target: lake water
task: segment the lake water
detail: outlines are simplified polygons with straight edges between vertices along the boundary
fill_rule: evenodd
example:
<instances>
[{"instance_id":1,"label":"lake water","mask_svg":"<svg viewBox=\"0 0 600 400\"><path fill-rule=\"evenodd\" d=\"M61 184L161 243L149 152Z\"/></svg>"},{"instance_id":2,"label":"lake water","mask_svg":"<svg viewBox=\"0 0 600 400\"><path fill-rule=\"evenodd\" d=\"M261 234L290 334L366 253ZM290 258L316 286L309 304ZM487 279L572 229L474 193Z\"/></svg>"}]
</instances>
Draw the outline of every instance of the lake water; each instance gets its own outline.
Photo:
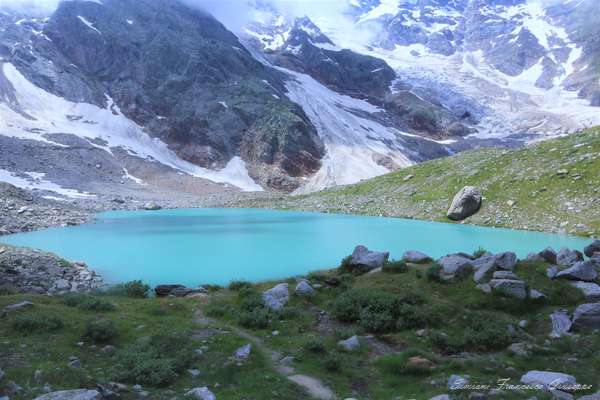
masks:
<instances>
[{"instance_id":1,"label":"lake water","mask_svg":"<svg viewBox=\"0 0 600 400\"><path fill-rule=\"evenodd\" d=\"M405 250L420 250L435 258L458 251L471 252L481 246L491 252L514 251L521 257L549 246L582 249L591 240L570 236L391 218L250 209L179 209L171 210L123 212L110 212L99 214L93 223L72 227L51 229L2 237L0 241L12 245L32 247L56 253L71 261L84 261L111 283L140 279L150 284L177 283L193 286L206 283L221 284L240 279L256 281L289 277L315 270L335 267L343 257L351 253L355 245L363 244L373 250L389 251L392 258L400 258Z\"/></svg>"}]
</instances>

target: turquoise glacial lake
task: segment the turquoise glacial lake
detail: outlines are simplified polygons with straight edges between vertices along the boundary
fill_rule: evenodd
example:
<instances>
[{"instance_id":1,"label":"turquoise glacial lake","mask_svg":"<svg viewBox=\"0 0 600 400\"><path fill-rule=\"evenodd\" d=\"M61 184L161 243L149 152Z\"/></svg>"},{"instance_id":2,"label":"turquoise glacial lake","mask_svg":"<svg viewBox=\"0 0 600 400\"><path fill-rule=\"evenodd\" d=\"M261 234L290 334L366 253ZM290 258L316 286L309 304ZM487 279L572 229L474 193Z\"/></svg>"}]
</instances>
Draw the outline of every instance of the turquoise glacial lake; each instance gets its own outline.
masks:
<instances>
[{"instance_id":1,"label":"turquoise glacial lake","mask_svg":"<svg viewBox=\"0 0 600 400\"><path fill-rule=\"evenodd\" d=\"M335 267L343 257L351 253L355 245L362 244L373 250L389 251L392 258L400 258L405 250L420 250L435 258L454 252L472 252L481 246L491 252L514 251L521 257L549 246L582 249L591 240L571 236L391 218L251 209L178 209L172 210L124 212L108 212L99 214L94 222L76 227L55 228L3 237L1 241L11 245L31 247L56 253L68 260L85 262L111 283L140 279L150 284L178 283L193 286L206 283L223 284L240 279L255 281L284 278L316 270Z\"/></svg>"}]
</instances>

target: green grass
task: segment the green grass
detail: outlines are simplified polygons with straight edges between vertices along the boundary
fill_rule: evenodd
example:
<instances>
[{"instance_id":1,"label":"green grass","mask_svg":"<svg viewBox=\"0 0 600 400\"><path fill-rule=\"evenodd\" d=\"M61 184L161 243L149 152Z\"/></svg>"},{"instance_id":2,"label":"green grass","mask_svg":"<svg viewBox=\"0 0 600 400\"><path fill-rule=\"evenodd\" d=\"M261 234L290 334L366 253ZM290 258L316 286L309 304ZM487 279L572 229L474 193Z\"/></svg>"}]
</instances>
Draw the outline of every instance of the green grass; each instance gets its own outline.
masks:
<instances>
[{"instance_id":1,"label":"green grass","mask_svg":"<svg viewBox=\"0 0 600 400\"><path fill-rule=\"evenodd\" d=\"M19 399L35 398L41 386L33 383L33 371L42 370L45 379L55 390L82 387L93 387L98 383L116 380L130 384L138 382L157 399L179 398L188 388L208 385L219 398L238 400L274 398L288 400L306 398L300 389L273 370L270 358L255 346L249 359L240 364L231 360L234 350L249 342L234 331L241 328L259 338L264 345L284 356L293 356L296 373L318 377L342 398L375 399L411 398L426 399L447 391L445 383L450 374L470 375L473 383L492 384L500 378L511 378L515 384L523 374L532 369L552 370L574 375L580 383L597 384L596 371L600 370L600 336L584 332L577 336L547 343L550 330L550 313L557 308L572 310L584 300L566 281L548 279L545 275L546 263L520 262L515 272L533 287L547 294L548 300L540 302L516 300L482 293L471 278L452 282L430 281L425 275L431 264L407 264L404 273L347 274L336 269L309 274L314 283L336 278L343 284L326 289L317 289L313 297L293 296L281 312L266 312L266 319L259 324L244 322L241 315L265 310L259 294L276 283L246 284L213 290L209 298L187 299L133 298L107 295L76 297L85 300L71 304L62 297L11 295L0 296L0 307L26 299L35 303L34 307L5 317L0 325L0 365L7 373L7 380L13 380L27 389ZM343 352L336 343L353 335L360 336L361 346L356 352ZM532 347L528 358L515 356L507 350L508 344L524 341ZM199 309L215 320L204 326L194 325L195 312ZM77 306L97 301L114 304L113 311ZM518 326L520 320L530 321L520 336L512 337L507 325ZM407 365L409 358L417 356L430 360L431 368ZM82 369L74 369L67 366L70 355L81 359ZM115 346L117 352L111 356L99 351L106 343ZM186 372L188 368L198 369L203 373L196 379ZM63 322L56 327L40 316ZM196 356L194 350L206 346L201 357ZM17 328L19 320L34 321ZM528 397L544 398L538 393L527 393ZM123 395L125 400L135 398L133 393Z\"/></svg>"},{"instance_id":2,"label":"green grass","mask_svg":"<svg viewBox=\"0 0 600 400\"><path fill-rule=\"evenodd\" d=\"M546 141L521 149L514 150L492 149L481 149L423 163L353 185L334 188L307 195L247 200L237 205L245 206L393 216L451 222L446 217L446 212L455 194L465 185L474 185L480 189L485 199L481 211L466 221L472 224L546 231L562 231L582 235L600 235L600 210L598 206L600 179L600 128L592 128L581 133ZM556 173L560 170L565 170L569 173L561 177Z\"/></svg>"}]
</instances>

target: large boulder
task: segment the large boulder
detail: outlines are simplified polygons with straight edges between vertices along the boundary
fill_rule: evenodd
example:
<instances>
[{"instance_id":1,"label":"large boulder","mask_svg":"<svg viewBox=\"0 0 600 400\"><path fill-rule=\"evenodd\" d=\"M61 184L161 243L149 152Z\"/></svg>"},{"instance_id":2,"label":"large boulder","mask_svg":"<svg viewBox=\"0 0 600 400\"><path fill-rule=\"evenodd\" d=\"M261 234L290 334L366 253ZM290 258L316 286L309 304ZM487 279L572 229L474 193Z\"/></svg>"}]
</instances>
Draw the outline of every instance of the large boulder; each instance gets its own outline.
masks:
<instances>
[{"instance_id":1,"label":"large boulder","mask_svg":"<svg viewBox=\"0 0 600 400\"><path fill-rule=\"evenodd\" d=\"M562 373L547 371L533 371L530 371L521 377L520 381L525 385L540 386L545 390L552 390L558 387L569 386L576 386L576 380L573 376Z\"/></svg>"},{"instance_id":2,"label":"large boulder","mask_svg":"<svg viewBox=\"0 0 600 400\"><path fill-rule=\"evenodd\" d=\"M277 311L282 309L286 305L289 300L289 287L287 283L281 283L268 290L264 292L262 297L266 307L272 310Z\"/></svg>"},{"instance_id":3,"label":"large boulder","mask_svg":"<svg viewBox=\"0 0 600 400\"><path fill-rule=\"evenodd\" d=\"M520 280L508 279L492 279L489 283L493 291L502 294L506 296L522 299L527 298L527 287L525 282Z\"/></svg>"},{"instance_id":4,"label":"large boulder","mask_svg":"<svg viewBox=\"0 0 600 400\"><path fill-rule=\"evenodd\" d=\"M365 246L360 245L356 246L351 256L349 264L351 269L356 269L369 271L378 268L382 267L388 260L389 256L389 252L383 252L371 251Z\"/></svg>"},{"instance_id":5,"label":"large boulder","mask_svg":"<svg viewBox=\"0 0 600 400\"><path fill-rule=\"evenodd\" d=\"M472 186L466 186L459 191L455 196L447 213L447 217L452 220L458 221L463 220L477 213L481 207L482 202L482 198L481 194L477 188Z\"/></svg>"},{"instance_id":6,"label":"large boulder","mask_svg":"<svg viewBox=\"0 0 600 400\"><path fill-rule=\"evenodd\" d=\"M156 286L154 290L157 297L165 297L171 295L172 292L176 290L184 290L185 286L184 285L176 284L167 284L165 285L160 285Z\"/></svg>"},{"instance_id":7,"label":"large boulder","mask_svg":"<svg viewBox=\"0 0 600 400\"><path fill-rule=\"evenodd\" d=\"M314 290L312 286L305 280L301 280L297 285L295 289L295 294L302 296L310 296L314 294Z\"/></svg>"},{"instance_id":8,"label":"large boulder","mask_svg":"<svg viewBox=\"0 0 600 400\"><path fill-rule=\"evenodd\" d=\"M600 302L596 303L591 303L583 304L577 307L574 312L573 317L573 328L575 329L582 330L587 328L590 329L600 329Z\"/></svg>"},{"instance_id":9,"label":"large boulder","mask_svg":"<svg viewBox=\"0 0 600 400\"><path fill-rule=\"evenodd\" d=\"M585 297L587 302L600 302L600 285L592 282L576 281L570 283L571 285L581 290Z\"/></svg>"},{"instance_id":10,"label":"large boulder","mask_svg":"<svg viewBox=\"0 0 600 400\"><path fill-rule=\"evenodd\" d=\"M462 277L472 272L474 268L472 260L461 255L453 254L442 257L438 260L438 264L442 267L441 273L442 279L450 279L458 277Z\"/></svg>"},{"instance_id":11,"label":"large boulder","mask_svg":"<svg viewBox=\"0 0 600 400\"><path fill-rule=\"evenodd\" d=\"M199 388L195 388L188 391L185 395L187 397L191 397L196 400L216 400L216 396L207 388L209 387L201 387Z\"/></svg>"},{"instance_id":12,"label":"large boulder","mask_svg":"<svg viewBox=\"0 0 600 400\"><path fill-rule=\"evenodd\" d=\"M550 333L550 337L555 338L559 338L568 333L572 326L572 323L568 313L566 310L556 310L550 315L552 326L552 332Z\"/></svg>"},{"instance_id":13,"label":"large boulder","mask_svg":"<svg viewBox=\"0 0 600 400\"><path fill-rule=\"evenodd\" d=\"M551 247L547 247L547 248L538 253L538 255L546 261L551 264L556 264L557 260L557 253Z\"/></svg>"},{"instance_id":14,"label":"large boulder","mask_svg":"<svg viewBox=\"0 0 600 400\"><path fill-rule=\"evenodd\" d=\"M68 390L53 392L42 395L35 398L35 400L99 400L103 398L98 390L77 389L75 390Z\"/></svg>"},{"instance_id":15,"label":"large boulder","mask_svg":"<svg viewBox=\"0 0 600 400\"><path fill-rule=\"evenodd\" d=\"M596 240L584 248L584 253L587 257L591 257L596 253L600 253L600 240Z\"/></svg>"},{"instance_id":16,"label":"large boulder","mask_svg":"<svg viewBox=\"0 0 600 400\"><path fill-rule=\"evenodd\" d=\"M598 277L598 273L596 267L596 262L589 260L585 261L581 261L576 263L571 267L561 271L556 274L555 278L559 278L572 280L585 281L595 281Z\"/></svg>"},{"instance_id":17,"label":"large boulder","mask_svg":"<svg viewBox=\"0 0 600 400\"><path fill-rule=\"evenodd\" d=\"M583 261L583 254L576 250L571 250L567 248L561 248L556 256L556 264L563 266L570 266L579 261Z\"/></svg>"},{"instance_id":18,"label":"large boulder","mask_svg":"<svg viewBox=\"0 0 600 400\"><path fill-rule=\"evenodd\" d=\"M406 251L403 255L403 260L407 262L414 263L425 263L433 260L432 259L432 258L425 254L421 252L412 250L408 250L410 251Z\"/></svg>"},{"instance_id":19,"label":"large boulder","mask_svg":"<svg viewBox=\"0 0 600 400\"><path fill-rule=\"evenodd\" d=\"M495 255L494 257L497 268L503 270L512 271L515 269L518 260L516 254L512 252L506 252L500 253Z\"/></svg>"},{"instance_id":20,"label":"large boulder","mask_svg":"<svg viewBox=\"0 0 600 400\"><path fill-rule=\"evenodd\" d=\"M357 336L356 335L344 340L342 340L337 343L338 347L339 347L343 350L348 352L352 352L359 349L360 347L360 342Z\"/></svg>"},{"instance_id":21,"label":"large boulder","mask_svg":"<svg viewBox=\"0 0 600 400\"><path fill-rule=\"evenodd\" d=\"M495 256L493 255L486 255L488 256L483 256L478 259L473 261L472 264L475 270L474 277L475 282L485 282L489 281L492 277L497 268Z\"/></svg>"}]
</instances>

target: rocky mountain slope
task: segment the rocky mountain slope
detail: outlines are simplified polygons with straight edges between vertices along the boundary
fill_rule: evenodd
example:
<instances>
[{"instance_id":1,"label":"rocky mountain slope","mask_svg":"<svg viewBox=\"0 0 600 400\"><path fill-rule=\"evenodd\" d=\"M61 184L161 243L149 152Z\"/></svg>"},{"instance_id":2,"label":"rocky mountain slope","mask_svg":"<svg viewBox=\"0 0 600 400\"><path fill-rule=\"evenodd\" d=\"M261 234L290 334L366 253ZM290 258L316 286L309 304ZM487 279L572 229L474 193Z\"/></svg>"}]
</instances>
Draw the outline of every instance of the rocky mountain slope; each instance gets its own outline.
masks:
<instances>
[{"instance_id":1,"label":"rocky mountain slope","mask_svg":"<svg viewBox=\"0 0 600 400\"><path fill-rule=\"evenodd\" d=\"M353 1L344 12L305 17L287 13L272 2L252 1L248 24L232 33L205 11L172 1L65 1L46 19L2 10L0 18L0 177L18 186L39 189L59 197L91 196L105 190L162 191L166 186L193 187L193 193L233 186L245 190L272 190L301 193L360 181L427 160L476 147L498 146L511 147L600 123L598 108L598 51L596 26L588 16L596 10L593 0L565 1L546 7L535 1L459 0L422 0L407 2L395 0Z\"/></svg>"},{"instance_id":2,"label":"rocky mountain slope","mask_svg":"<svg viewBox=\"0 0 600 400\"><path fill-rule=\"evenodd\" d=\"M237 204L245 206L309 210L404 217L451 222L445 216L455 194L465 186L477 186L484 198L481 210L465 221L472 224L569 233L594 236L600 235L600 213L597 208L600 203L600 178L597 172L600 168L600 129L596 128L561 138L540 142L523 149L513 150L485 149L470 151L454 156L427 162L363 182L302 196L278 198L258 199Z\"/></svg>"}]
</instances>

